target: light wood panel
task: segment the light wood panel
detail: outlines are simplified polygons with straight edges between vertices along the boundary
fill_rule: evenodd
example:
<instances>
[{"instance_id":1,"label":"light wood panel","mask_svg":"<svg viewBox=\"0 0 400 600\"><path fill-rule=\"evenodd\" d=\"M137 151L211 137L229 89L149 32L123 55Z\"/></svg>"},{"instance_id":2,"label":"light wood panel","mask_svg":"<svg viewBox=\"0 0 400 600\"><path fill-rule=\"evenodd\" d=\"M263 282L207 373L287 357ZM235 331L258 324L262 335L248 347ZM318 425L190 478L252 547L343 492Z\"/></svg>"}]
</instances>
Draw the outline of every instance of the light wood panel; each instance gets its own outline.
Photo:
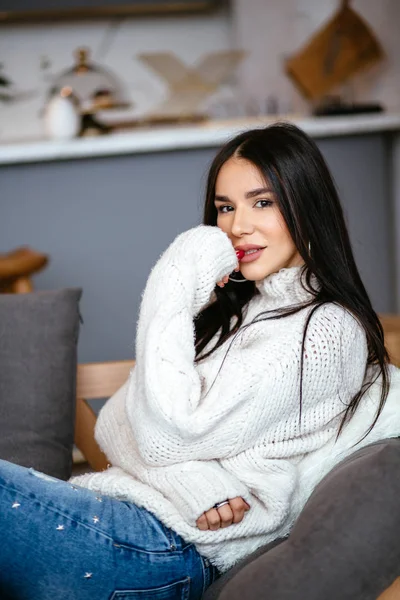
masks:
<instances>
[{"instance_id":1,"label":"light wood panel","mask_svg":"<svg viewBox=\"0 0 400 600\"><path fill-rule=\"evenodd\" d=\"M385 315L379 315L380 320L384 329L385 339L385 344L389 354L392 363L400 367L400 316L387 314Z\"/></svg>"},{"instance_id":2,"label":"light wood panel","mask_svg":"<svg viewBox=\"0 0 400 600\"><path fill-rule=\"evenodd\" d=\"M87 401L89 399L101 399L110 397L125 383L135 362L131 360L78 365L77 378L77 392L75 426L75 444L87 461L92 469L96 471L104 470L107 466L107 458L100 449L95 439L94 434L97 415Z\"/></svg>"},{"instance_id":3,"label":"light wood panel","mask_svg":"<svg viewBox=\"0 0 400 600\"><path fill-rule=\"evenodd\" d=\"M132 360L126 360L124 361L119 361L99 363L91 363L79 365L77 375L77 397L89 399L107 398L111 396L124 384L128 377L131 370L136 362Z\"/></svg>"},{"instance_id":4,"label":"light wood panel","mask_svg":"<svg viewBox=\"0 0 400 600\"><path fill-rule=\"evenodd\" d=\"M400 600L400 577L395 580L393 584L388 588L379 596L377 600Z\"/></svg>"},{"instance_id":5,"label":"light wood panel","mask_svg":"<svg viewBox=\"0 0 400 600\"><path fill-rule=\"evenodd\" d=\"M107 466L108 462L106 457L99 447L95 439L94 434L95 426L97 417L92 408L85 399L78 397L76 401L75 430L75 435L74 440L77 447L90 466L95 471L103 471Z\"/></svg>"}]
</instances>

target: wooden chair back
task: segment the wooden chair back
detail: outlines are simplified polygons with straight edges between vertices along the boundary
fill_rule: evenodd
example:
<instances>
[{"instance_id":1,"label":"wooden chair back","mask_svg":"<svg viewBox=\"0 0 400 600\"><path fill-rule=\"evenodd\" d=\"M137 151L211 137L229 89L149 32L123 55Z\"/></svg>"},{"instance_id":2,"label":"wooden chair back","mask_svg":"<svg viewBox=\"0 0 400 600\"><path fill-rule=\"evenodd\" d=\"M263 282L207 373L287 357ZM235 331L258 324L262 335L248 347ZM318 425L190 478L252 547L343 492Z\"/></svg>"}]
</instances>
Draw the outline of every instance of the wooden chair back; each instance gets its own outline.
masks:
<instances>
[{"instance_id":1,"label":"wooden chair back","mask_svg":"<svg viewBox=\"0 0 400 600\"><path fill-rule=\"evenodd\" d=\"M385 338L385 344L389 354L392 363L400 368L400 315L380 315L380 320L382 324L384 330Z\"/></svg>"},{"instance_id":2,"label":"wooden chair back","mask_svg":"<svg viewBox=\"0 0 400 600\"><path fill-rule=\"evenodd\" d=\"M92 469L99 472L107 467L107 460L94 439L94 431L97 416L87 400L109 398L125 383L134 364L133 360L112 362L83 364L78 365L77 376L77 392L75 426L75 444L87 461Z\"/></svg>"}]
</instances>

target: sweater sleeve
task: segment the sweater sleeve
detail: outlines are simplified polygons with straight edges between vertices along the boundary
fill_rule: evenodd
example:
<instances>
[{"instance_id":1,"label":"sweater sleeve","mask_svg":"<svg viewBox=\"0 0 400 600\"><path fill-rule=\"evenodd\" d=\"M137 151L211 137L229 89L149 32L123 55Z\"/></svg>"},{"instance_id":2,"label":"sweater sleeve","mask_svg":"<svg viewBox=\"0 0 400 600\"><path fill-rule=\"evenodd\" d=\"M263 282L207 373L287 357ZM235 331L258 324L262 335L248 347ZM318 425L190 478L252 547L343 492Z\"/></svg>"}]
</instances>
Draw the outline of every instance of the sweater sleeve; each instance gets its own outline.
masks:
<instances>
[{"instance_id":1,"label":"sweater sleeve","mask_svg":"<svg viewBox=\"0 0 400 600\"><path fill-rule=\"evenodd\" d=\"M212 402L221 386L219 379L206 401L202 403L203 381L195 363L195 347L194 318L209 301L217 281L234 270L237 264L236 254L227 236L217 227L201 226L181 234L167 250L158 262L151 273L143 296L137 331L136 348L136 367L133 372L129 383L127 412L139 446L144 457L155 465L174 463L197 457L211 459L215 440L215 430L230 410L229 402ZM247 390L244 378L238 389L238 383L225 381L225 391L228 397L235 386L235 394L243 399L242 391L250 395L252 390ZM233 444L237 434L232 429L231 435ZM199 445L209 449L199 453ZM189 451L182 454L183 446Z\"/></svg>"},{"instance_id":2,"label":"sweater sleeve","mask_svg":"<svg viewBox=\"0 0 400 600\"><path fill-rule=\"evenodd\" d=\"M115 467L119 467L142 483L146 484L159 491L176 506L184 519L193 526L200 515L211 508L215 504L230 498L241 496L249 501L250 495L244 483L239 480L236 475L227 471L217 460L202 461L198 460L192 460L172 465L159 467L146 464L137 448L136 441L126 416L126 399L128 387L127 381L109 400L101 410L96 425L96 438L111 464Z\"/></svg>"}]
</instances>

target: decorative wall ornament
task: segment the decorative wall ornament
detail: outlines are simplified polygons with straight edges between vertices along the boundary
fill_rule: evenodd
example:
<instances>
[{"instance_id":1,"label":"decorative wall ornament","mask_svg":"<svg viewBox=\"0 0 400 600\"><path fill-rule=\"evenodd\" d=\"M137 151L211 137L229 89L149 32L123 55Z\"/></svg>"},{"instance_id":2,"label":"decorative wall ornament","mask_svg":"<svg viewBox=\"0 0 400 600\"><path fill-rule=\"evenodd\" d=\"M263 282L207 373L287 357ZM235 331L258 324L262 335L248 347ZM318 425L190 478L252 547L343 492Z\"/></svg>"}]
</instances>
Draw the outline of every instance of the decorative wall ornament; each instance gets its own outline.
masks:
<instances>
[{"instance_id":1,"label":"decorative wall ornament","mask_svg":"<svg viewBox=\"0 0 400 600\"><path fill-rule=\"evenodd\" d=\"M309 100L319 100L334 89L348 81L358 73L363 70L382 60L385 56L382 46L367 23L362 17L349 6L351 0L341 0L340 6L332 18L316 32L308 42L286 62L286 71L302 94Z\"/></svg>"},{"instance_id":2,"label":"decorative wall ornament","mask_svg":"<svg viewBox=\"0 0 400 600\"><path fill-rule=\"evenodd\" d=\"M196 67L190 67L174 54L165 52L155 53L143 53L138 55L139 59L165 80L169 88L169 93L166 99L152 111L144 116L146 120L194 120L206 118L202 106L206 99L217 91L220 85L230 78L247 53L241 50L229 50L210 53L201 58Z\"/></svg>"}]
</instances>

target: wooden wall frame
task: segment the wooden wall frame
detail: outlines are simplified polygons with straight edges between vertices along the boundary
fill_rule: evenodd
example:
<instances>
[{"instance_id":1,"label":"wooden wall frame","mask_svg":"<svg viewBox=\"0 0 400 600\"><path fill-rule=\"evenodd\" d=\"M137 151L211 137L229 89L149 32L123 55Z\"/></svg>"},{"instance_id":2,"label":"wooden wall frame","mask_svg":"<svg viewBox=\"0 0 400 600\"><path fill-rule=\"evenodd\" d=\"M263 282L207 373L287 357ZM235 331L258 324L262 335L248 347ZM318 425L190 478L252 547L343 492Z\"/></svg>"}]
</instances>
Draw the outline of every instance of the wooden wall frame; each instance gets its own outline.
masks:
<instances>
[{"instance_id":1,"label":"wooden wall frame","mask_svg":"<svg viewBox=\"0 0 400 600\"><path fill-rule=\"evenodd\" d=\"M154 0L153 4L138 1L134 4L123 3L115 5L94 7L92 6L87 6L79 8L67 8L39 10L19 10L15 8L15 3L9 2L12 8L2 8L4 2L0 2L0 24L4 23L27 22L49 21L75 19L91 19L117 17L162 15L166 15L210 12L221 5L221 0L195 0L190 3L180 0L165 2Z\"/></svg>"}]
</instances>

